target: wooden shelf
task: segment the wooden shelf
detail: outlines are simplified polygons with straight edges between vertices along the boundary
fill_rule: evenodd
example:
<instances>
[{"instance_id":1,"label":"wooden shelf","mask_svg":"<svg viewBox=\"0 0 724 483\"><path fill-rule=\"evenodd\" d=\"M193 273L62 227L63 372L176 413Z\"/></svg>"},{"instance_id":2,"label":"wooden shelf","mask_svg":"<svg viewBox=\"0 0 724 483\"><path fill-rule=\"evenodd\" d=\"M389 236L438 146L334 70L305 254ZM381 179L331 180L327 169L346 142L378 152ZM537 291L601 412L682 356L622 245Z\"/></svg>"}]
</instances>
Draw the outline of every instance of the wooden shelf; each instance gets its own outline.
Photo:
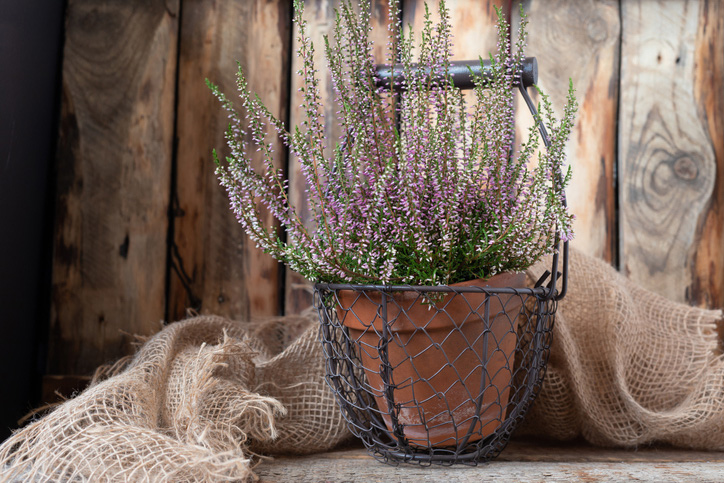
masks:
<instances>
[{"instance_id":1,"label":"wooden shelf","mask_svg":"<svg viewBox=\"0 0 724 483\"><path fill-rule=\"evenodd\" d=\"M497 481L522 482L554 482L575 481L598 482L647 481L675 481L680 482L721 481L724 470L724 452L687 451L663 447L649 447L629 450L596 448L585 443L561 444L536 441L515 441L495 461L475 467L460 466L450 467L420 467L411 465L391 466L380 463L369 456L364 448L356 446L321 454L300 457L286 456L263 462L255 469L262 483L281 482L465 482Z\"/></svg>"}]
</instances>

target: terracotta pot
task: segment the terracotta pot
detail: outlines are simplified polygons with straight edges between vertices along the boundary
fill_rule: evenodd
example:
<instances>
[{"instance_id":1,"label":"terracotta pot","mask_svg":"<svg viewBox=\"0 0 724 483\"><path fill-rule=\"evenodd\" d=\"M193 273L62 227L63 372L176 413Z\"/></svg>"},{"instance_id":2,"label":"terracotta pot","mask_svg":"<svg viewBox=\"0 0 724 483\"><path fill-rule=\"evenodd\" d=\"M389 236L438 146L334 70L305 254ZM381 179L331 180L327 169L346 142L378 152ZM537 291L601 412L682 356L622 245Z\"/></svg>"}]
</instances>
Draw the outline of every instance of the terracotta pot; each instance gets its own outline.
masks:
<instances>
[{"instance_id":1,"label":"terracotta pot","mask_svg":"<svg viewBox=\"0 0 724 483\"><path fill-rule=\"evenodd\" d=\"M394 385L394 403L400 406L398 420L410 445L439 447L456 445L473 427L469 442L489 436L498 428L504 419L509 398L517 336L516 331L521 302L520 296L500 294L490 296L488 320L485 320L485 293L434 294L434 303L415 292L394 292L388 296L387 317L389 322L388 357L392 372L391 379ZM372 291L363 293L343 290L339 292L338 316L357 345L368 382L387 428L393 430L381 372L380 347L383 332L382 311L382 293ZM502 273L486 281L476 280L460 283L452 286L523 287L525 274ZM483 351L485 330L487 329L487 350ZM479 414L476 406L481 395L482 399Z\"/></svg>"}]
</instances>

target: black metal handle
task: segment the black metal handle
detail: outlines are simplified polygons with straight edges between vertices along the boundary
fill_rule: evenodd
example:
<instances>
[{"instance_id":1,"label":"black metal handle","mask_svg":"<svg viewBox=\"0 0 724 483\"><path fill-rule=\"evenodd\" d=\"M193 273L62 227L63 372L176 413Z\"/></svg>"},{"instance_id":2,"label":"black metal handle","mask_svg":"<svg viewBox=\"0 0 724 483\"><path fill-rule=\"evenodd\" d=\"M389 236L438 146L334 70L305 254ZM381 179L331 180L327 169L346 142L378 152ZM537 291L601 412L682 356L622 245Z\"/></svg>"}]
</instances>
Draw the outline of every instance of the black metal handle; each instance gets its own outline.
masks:
<instances>
[{"instance_id":1,"label":"black metal handle","mask_svg":"<svg viewBox=\"0 0 724 483\"><path fill-rule=\"evenodd\" d=\"M462 90L475 88L474 78L482 76L485 79L490 79L491 75L491 64L490 60L483 60L482 65L478 59L471 61L450 61L449 73L452 77L454 86ZM390 89L390 80L394 73L395 91L404 91L404 70L402 64L395 64L394 66L384 65L380 65L376 66L377 74L377 87L382 87L386 89ZM525 88L529 87L537 83L538 75L538 66L536 57L528 57L522 61L522 73L520 78ZM412 64L413 71L418 68L418 64Z\"/></svg>"},{"instance_id":2,"label":"black metal handle","mask_svg":"<svg viewBox=\"0 0 724 483\"><path fill-rule=\"evenodd\" d=\"M551 292L550 296L553 297L556 287L557 278L561 277L562 285L561 289L554 297L556 301L563 299L567 293L568 283L569 242L566 240L562 245L563 260L562 261L562 273L558 272L559 255L561 248L560 240L557 235L556 242L558 249L553 255L552 266ZM532 100L523 86L519 86L519 90L529 110L534 118L538 117L537 110ZM541 120L539 124L539 131L546 149L550 148L551 142L545 126ZM562 174L559 168L554 174L554 182L562 185ZM567 208L567 202L564 197L563 204Z\"/></svg>"}]
</instances>

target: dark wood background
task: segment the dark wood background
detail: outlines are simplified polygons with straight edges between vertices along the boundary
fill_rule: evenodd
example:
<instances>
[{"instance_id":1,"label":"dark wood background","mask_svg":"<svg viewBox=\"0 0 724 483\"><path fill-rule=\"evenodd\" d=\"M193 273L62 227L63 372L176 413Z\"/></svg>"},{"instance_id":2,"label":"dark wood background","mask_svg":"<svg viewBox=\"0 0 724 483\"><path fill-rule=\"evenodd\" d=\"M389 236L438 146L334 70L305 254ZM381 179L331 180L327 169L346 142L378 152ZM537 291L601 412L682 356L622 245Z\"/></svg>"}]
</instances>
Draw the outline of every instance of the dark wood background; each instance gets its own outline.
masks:
<instances>
[{"instance_id":1,"label":"dark wood background","mask_svg":"<svg viewBox=\"0 0 724 483\"><path fill-rule=\"evenodd\" d=\"M56 202L53 248L50 335L44 390L45 394L132 350L132 334L148 335L160 330L163 321L182 319L189 309L239 318L298 312L310 303L307 283L252 247L229 211L227 200L213 173L212 148L222 148L226 118L203 82L208 77L231 94L237 59L249 74L249 84L276 115L295 124L299 120L297 62L289 0L128 0L70 0L67 6L62 71L62 98L58 138ZM724 27L724 6L715 0L523 0L531 21L527 54L539 58L541 86L561 109L570 76L577 90L581 112L567 152L575 173L568 200L577 217L574 247L612 263L641 284L675 300L710 307L724 306ZM467 59L489 54L495 38L493 5L501 5L516 21L519 1L504 0L447 0L452 16L456 58ZM334 0L306 0L306 14L317 51L322 52L321 36L332 28ZM376 45L385 46L386 0L373 0ZM424 10L422 0L402 1L403 21L419 28ZM290 173L292 199L303 202L303 190L295 165L289 166L281 148L276 161ZM329 98L329 79L321 75L324 96ZM330 122L327 135L336 136L339 130ZM522 115L519 124L522 129L531 121Z\"/></svg>"}]
</instances>

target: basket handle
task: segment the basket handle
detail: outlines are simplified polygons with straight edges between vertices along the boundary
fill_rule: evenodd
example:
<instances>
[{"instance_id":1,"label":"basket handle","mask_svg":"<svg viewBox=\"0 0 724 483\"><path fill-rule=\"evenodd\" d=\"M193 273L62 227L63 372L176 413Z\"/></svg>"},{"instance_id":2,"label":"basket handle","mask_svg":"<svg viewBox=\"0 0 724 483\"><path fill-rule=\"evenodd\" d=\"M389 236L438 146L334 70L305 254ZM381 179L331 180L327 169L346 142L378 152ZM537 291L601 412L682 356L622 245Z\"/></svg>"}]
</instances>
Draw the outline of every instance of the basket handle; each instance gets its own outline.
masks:
<instances>
[{"instance_id":1,"label":"basket handle","mask_svg":"<svg viewBox=\"0 0 724 483\"><path fill-rule=\"evenodd\" d=\"M569 243L567 239L563 244L563 252L561 283L561 290L555 295L556 282L559 276L558 267L559 255L561 251L561 244L559 236L556 234L556 244L558 248L553 256L551 275L551 295L554 300L558 301L564 298L567 292L568 286L568 272L569 250ZM526 89L523 85L519 84L519 90L534 119L538 117L538 113L536 108ZM540 134L546 149L550 149L551 142L544 124L541 119L538 125ZM554 174L554 181L560 185L562 184L562 174L559 167ZM564 192L563 203L564 207L568 207Z\"/></svg>"},{"instance_id":2,"label":"basket handle","mask_svg":"<svg viewBox=\"0 0 724 483\"><path fill-rule=\"evenodd\" d=\"M491 60L476 61L450 61L448 73L452 76L452 82L455 87L463 90L475 88L475 79L482 77L488 80L492 78ZM560 238L556 234L556 244L558 248L553 255L549 298L559 301L566 295L568 286L569 241L563 242L562 253L562 273L558 272L559 256L561 249ZM518 86L520 92L534 119L538 117L538 112L526 89L538 82L538 65L536 57L528 57L522 61L520 78L514 84ZM376 86L390 91L390 82L394 75L395 82L393 86L395 92L404 92L404 69L402 64L388 65L381 64L376 66ZM542 120L539 124L539 131L546 149L550 148L551 142ZM562 184L562 174L559 168L554 174L555 183ZM561 281L561 289L556 295L556 284L560 275ZM412 64L412 70L418 69L419 64ZM564 195L563 204L567 206Z\"/></svg>"},{"instance_id":3,"label":"basket handle","mask_svg":"<svg viewBox=\"0 0 724 483\"><path fill-rule=\"evenodd\" d=\"M475 88L475 79L482 77L488 80L492 80L491 60L482 60L482 66L480 60L464 61L453 61L449 62L448 74L452 77L454 86L462 90ZM392 66L382 64L376 66L376 86L390 91L390 82L393 75L395 82L394 88L396 92L404 92L404 68L402 64L396 64ZM536 57L528 57L523 60L521 66L522 70L521 75L523 86L527 88L537 83L538 75L538 66ZM420 64L411 64L412 70L417 71Z\"/></svg>"}]
</instances>

